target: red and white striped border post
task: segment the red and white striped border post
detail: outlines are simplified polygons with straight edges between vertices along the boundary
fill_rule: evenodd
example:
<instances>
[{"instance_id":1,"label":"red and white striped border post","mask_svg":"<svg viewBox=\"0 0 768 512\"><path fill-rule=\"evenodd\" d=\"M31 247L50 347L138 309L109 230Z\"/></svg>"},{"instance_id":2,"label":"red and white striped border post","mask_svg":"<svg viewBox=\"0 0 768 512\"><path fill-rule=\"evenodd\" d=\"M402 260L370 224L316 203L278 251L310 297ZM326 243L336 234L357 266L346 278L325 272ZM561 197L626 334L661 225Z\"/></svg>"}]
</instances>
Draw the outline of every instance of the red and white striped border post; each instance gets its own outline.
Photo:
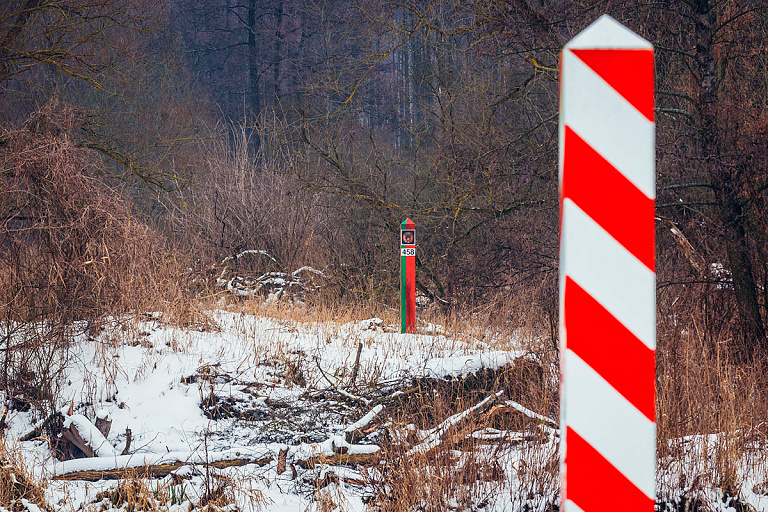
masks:
<instances>
[{"instance_id":1,"label":"red and white striped border post","mask_svg":"<svg viewBox=\"0 0 768 512\"><path fill-rule=\"evenodd\" d=\"M561 216L560 297L562 480L561 510L590 512L616 510L653 512L655 499L655 278L654 261L655 131L653 108L653 45L608 16L603 16L565 45L561 58L560 163Z\"/></svg>"}]
</instances>

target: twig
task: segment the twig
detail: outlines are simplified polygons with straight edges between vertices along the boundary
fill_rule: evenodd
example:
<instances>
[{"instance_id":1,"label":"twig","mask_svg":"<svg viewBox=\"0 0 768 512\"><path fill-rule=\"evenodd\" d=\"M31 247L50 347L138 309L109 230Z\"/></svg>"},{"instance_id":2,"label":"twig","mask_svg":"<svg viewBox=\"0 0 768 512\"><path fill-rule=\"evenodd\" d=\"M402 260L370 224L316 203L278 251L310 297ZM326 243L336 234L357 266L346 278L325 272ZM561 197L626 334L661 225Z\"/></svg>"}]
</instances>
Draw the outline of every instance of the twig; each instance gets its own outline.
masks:
<instances>
[{"instance_id":1,"label":"twig","mask_svg":"<svg viewBox=\"0 0 768 512\"><path fill-rule=\"evenodd\" d=\"M344 431L346 433L352 432L356 430L360 430L372 422L381 412L385 407L382 405L377 405L370 411L358 421L346 427Z\"/></svg>"},{"instance_id":2,"label":"twig","mask_svg":"<svg viewBox=\"0 0 768 512\"><path fill-rule=\"evenodd\" d=\"M508 400L499 405L499 408L503 408L507 407L512 408L533 419L540 420L555 426L557 429L558 423L554 420L548 417L539 414L526 408L520 404L510 400Z\"/></svg>"},{"instance_id":3,"label":"twig","mask_svg":"<svg viewBox=\"0 0 768 512\"><path fill-rule=\"evenodd\" d=\"M361 430L366 427L378 417L384 409L383 405L379 404L373 408L364 416L356 422L346 427L344 431L345 440L350 443L356 442L357 440L365 435Z\"/></svg>"}]
</instances>

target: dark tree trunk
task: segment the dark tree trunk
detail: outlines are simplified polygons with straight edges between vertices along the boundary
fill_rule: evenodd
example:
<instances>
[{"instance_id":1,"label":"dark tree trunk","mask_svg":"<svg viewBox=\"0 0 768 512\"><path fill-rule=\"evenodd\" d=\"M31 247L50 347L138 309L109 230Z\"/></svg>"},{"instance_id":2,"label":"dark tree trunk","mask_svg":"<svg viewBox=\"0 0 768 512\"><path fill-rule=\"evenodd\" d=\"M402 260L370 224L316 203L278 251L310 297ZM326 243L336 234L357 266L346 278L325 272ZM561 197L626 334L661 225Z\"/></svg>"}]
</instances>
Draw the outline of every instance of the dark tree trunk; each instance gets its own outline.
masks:
<instances>
[{"instance_id":1,"label":"dark tree trunk","mask_svg":"<svg viewBox=\"0 0 768 512\"><path fill-rule=\"evenodd\" d=\"M259 59L256 35L256 7L257 0L249 0L248 7L247 21L248 37L248 68L250 112L256 123L256 129L249 140L251 153L256 156L260 148L260 143L258 125L258 121L262 106L261 101L261 97L259 69L258 65Z\"/></svg>"},{"instance_id":2,"label":"dark tree trunk","mask_svg":"<svg viewBox=\"0 0 768 512\"><path fill-rule=\"evenodd\" d=\"M261 105L260 82L258 63L258 49L256 41L256 0L249 0L247 25L248 33L248 64L249 86L249 105L252 114L256 116L261 112Z\"/></svg>"},{"instance_id":3,"label":"dark tree trunk","mask_svg":"<svg viewBox=\"0 0 768 512\"><path fill-rule=\"evenodd\" d=\"M750 239L745 225L746 219L739 198L739 167L725 162L725 135L718 119L719 63L717 59L725 59L724 55L716 57L714 49L714 27L717 22L716 5L710 0L698 0L693 4L696 35L696 61L699 85L699 114L701 122L701 140L704 157L703 161L709 174L722 227L722 237L732 275L732 283L739 314L739 321L744 339L735 341L734 348L740 357L751 358L766 348L766 335L757 294L757 286L750 251Z\"/></svg>"},{"instance_id":4,"label":"dark tree trunk","mask_svg":"<svg viewBox=\"0 0 768 512\"><path fill-rule=\"evenodd\" d=\"M8 31L4 34L0 40L0 81L4 80L12 74L13 65L11 55L11 50L24 29L31 15L43 4L43 0L28 0L21 9L19 9L14 23Z\"/></svg>"},{"instance_id":5,"label":"dark tree trunk","mask_svg":"<svg viewBox=\"0 0 768 512\"><path fill-rule=\"evenodd\" d=\"M278 1L276 6L275 21L276 30L275 41L275 49L273 67L273 92L274 106L277 108L280 102L280 85L282 58L282 40L283 36L282 32L283 14L283 0Z\"/></svg>"}]
</instances>

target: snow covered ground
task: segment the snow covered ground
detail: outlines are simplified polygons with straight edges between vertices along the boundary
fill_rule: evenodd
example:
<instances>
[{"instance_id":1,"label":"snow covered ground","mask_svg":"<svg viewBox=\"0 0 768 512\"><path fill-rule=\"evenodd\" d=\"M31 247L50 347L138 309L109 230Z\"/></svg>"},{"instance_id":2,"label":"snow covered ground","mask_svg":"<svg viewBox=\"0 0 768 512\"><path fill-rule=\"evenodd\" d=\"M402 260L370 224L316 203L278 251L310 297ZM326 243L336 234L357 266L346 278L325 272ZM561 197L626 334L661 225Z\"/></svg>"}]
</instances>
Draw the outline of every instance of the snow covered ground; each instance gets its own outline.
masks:
<instances>
[{"instance_id":1,"label":"snow covered ground","mask_svg":"<svg viewBox=\"0 0 768 512\"><path fill-rule=\"evenodd\" d=\"M401 335L378 318L338 325L331 323L300 323L224 311L208 312L215 327L204 330L177 329L161 322L161 314L114 325L95 340L82 338L72 354L72 363L61 390L61 410L67 420L87 432L98 416L112 421L105 443L100 439L96 457L57 462L44 438L20 442L41 421L30 412L12 412L7 420L6 445L19 456L37 481L46 482L46 499L55 511L102 510L115 505L116 480L85 481L68 479L82 471L135 468L138 475L146 465L177 464L172 474L143 483L161 510L186 511L218 487L230 498L227 510L303 511L308 510L366 510L386 471L373 465L341 464L339 455L364 457L379 451L381 428L350 436L376 421L386 427L385 397L403 392L403 385L416 379L460 378L484 368L497 369L531 357L515 347L514 337L494 348L475 340L455 340L439 334ZM507 399L506 405L535 420L538 434L502 432L489 428L470 433L473 440L507 440L482 445L469 454L454 450L453 459L458 468L470 463L497 470L496 475L472 484L471 494L448 502L454 510L515 511L547 511L558 505L556 468L558 436L553 420ZM659 483L671 499L683 499L694 490L706 498L711 510L735 510L718 489L698 490L695 473L706 471L693 448L689 455L673 461L661 461ZM740 500L761 512L768 512L768 488L765 465L746 460L741 472ZM430 429L416 431L407 457L439 446L442 436L474 411L472 406ZM205 461L240 461L235 466L212 468ZM504 405L504 398L487 392L485 400ZM706 439L691 439L692 447ZM480 400L473 407L488 406Z\"/></svg>"}]
</instances>

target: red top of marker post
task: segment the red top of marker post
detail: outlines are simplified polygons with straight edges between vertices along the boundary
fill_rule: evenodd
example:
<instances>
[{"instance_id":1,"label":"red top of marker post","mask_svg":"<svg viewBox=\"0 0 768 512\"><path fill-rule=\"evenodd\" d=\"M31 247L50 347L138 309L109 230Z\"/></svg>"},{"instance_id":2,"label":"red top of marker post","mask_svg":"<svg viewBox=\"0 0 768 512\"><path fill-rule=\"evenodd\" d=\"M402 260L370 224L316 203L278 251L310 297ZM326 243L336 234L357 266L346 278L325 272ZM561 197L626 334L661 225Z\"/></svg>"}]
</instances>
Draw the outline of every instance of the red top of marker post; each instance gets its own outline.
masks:
<instances>
[{"instance_id":1,"label":"red top of marker post","mask_svg":"<svg viewBox=\"0 0 768 512\"><path fill-rule=\"evenodd\" d=\"M653 88L654 84L653 67L653 47L651 43L622 25L608 15L603 15L597 20L565 45L564 50L576 56L613 89L650 121L654 121L653 108Z\"/></svg>"},{"instance_id":2,"label":"red top of marker post","mask_svg":"<svg viewBox=\"0 0 768 512\"><path fill-rule=\"evenodd\" d=\"M655 154L653 45L609 16L603 15L564 46L561 63L561 73L568 85L561 83L560 152L560 171L561 201L569 198L650 269L654 269L654 242Z\"/></svg>"}]
</instances>

